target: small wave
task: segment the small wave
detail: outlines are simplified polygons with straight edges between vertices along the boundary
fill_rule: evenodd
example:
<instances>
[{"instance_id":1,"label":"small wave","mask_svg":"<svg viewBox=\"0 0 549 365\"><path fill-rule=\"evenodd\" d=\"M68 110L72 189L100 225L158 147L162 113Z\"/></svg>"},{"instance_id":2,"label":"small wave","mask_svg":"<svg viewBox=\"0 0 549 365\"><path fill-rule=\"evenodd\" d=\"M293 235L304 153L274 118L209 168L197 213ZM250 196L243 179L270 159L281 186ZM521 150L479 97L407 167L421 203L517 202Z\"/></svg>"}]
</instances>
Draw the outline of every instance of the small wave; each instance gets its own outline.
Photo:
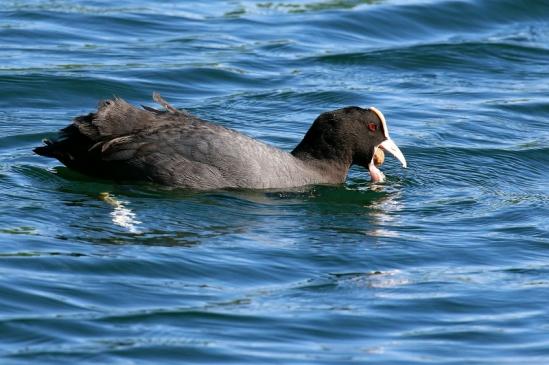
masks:
<instances>
[{"instance_id":1,"label":"small wave","mask_svg":"<svg viewBox=\"0 0 549 365\"><path fill-rule=\"evenodd\" d=\"M509 67L508 59L514 62L527 61L531 64L545 65L549 56L549 50L542 49L535 47L501 43L471 42L459 42L457 43L446 43L422 44L405 47L400 46L393 48L346 54L333 54L318 56L308 59L314 62L342 65L366 65L371 67L394 68L408 71L413 70L426 70L431 72L435 70L441 70L453 72L465 71L472 72L499 72Z\"/></svg>"}]
</instances>

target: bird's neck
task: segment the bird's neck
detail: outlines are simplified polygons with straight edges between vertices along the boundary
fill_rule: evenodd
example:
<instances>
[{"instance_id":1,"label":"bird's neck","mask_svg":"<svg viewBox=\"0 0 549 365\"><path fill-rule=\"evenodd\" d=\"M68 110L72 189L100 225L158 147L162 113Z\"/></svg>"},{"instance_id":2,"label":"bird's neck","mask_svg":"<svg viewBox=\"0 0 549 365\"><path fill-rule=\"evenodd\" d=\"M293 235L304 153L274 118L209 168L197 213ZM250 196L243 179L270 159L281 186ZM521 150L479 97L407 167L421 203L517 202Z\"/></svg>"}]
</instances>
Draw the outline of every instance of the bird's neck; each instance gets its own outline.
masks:
<instances>
[{"instance_id":1,"label":"bird's neck","mask_svg":"<svg viewBox=\"0 0 549 365\"><path fill-rule=\"evenodd\" d=\"M336 184L340 184L345 181L349 170L352 163L352 159L351 155L347 156L343 154L331 154L321 153L318 151L309 151L305 149L300 149L299 145L290 153L295 157L314 170L327 181L325 183Z\"/></svg>"}]
</instances>

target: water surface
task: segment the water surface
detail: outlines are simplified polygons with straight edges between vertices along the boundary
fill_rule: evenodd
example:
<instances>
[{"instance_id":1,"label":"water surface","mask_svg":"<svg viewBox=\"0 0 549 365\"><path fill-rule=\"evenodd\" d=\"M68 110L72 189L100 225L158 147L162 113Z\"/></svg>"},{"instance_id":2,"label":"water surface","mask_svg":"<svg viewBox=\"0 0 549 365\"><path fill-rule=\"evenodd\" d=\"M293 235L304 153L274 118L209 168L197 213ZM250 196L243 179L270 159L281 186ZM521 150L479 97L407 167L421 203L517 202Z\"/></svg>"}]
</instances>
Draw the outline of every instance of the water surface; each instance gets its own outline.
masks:
<instances>
[{"instance_id":1,"label":"water surface","mask_svg":"<svg viewBox=\"0 0 549 365\"><path fill-rule=\"evenodd\" d=\"M543 0L395 1L158 1L4 0L0 6L0 351L1 364L167 364L171 363L328 364L548 364L549 352L549 4ZM354 167L344 187L316 187L288 192L224 192L196 193L140 184L121 184L82 176L30 151L79 114L93 111L98 100L118 95L135 104L152 105L151 92L158 91L174 105L284 149L293 148L319 113L349 105L376 106L386 114L392 135L408 159L410 167L404 171L389 157L383 168L389 181L371 185L366 171Z\"/></svg>"}]
</instances>

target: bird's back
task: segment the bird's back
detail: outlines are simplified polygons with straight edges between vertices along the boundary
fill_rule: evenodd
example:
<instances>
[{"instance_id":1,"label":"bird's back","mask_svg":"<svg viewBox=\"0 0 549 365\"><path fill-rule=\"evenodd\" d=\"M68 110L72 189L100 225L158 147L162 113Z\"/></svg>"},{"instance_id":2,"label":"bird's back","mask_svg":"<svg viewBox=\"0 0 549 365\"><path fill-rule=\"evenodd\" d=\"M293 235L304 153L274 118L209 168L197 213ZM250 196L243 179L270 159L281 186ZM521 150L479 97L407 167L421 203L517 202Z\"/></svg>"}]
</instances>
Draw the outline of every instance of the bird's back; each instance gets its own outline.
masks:
<instances>
[{"instance_id":1,"label":"bird's back","mask_svg":"<svg viewBox=\"0 0 549 365\"><path fill-rule=\"evenodd\" d=\"M147 180L167 185L198 189L235 188L280 188L319 183L319 175L300 160L285 152L230 129L204 121L186 112L176 110L157 96L157 100L166 107L167 111L160 111L150 108L139 109L119 99L102 102L96 112L75 119L73 123L61 131L60 137L54 141L45 141L46 145L34 150L39 154L56 158L69 167L89 175L126 180Z\"/></svg>"}]
</instances>

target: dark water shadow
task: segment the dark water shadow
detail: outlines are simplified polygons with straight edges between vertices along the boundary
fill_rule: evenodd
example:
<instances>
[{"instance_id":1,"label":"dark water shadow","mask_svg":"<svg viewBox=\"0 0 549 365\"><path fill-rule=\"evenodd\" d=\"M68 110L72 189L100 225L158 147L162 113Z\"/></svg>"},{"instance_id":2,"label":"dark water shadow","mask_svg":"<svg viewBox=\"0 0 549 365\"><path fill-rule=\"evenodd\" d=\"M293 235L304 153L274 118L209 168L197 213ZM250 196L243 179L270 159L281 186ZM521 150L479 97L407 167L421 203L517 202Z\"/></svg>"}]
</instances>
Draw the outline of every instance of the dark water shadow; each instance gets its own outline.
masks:
<instances>
[{"instance_id":1,"label":"dark water shadow","mask_svg":"<svg viewBox=\"0 0 549 365\"><path fill-rule=\"evenodd\" d=\"M338 186L309 186L289 189L196 191L138 182L120 182L89 177L64 167L55 167L49 171L37 166L18 166L17 171L23 186L34 190L36 195L46 194L52 203L41 208L41 214L60 215L52 223L56 230L55 239L114 245L127 244L190 247L208 242L216 242L249 240L251 236L266 237L271 241L283 240L295 242L315 231L319 241L335 240L337 234L352 235L377 234L375 229L368 228L388 220L384 215L385 206L393 211L405 181L398 178L389 178L385 184L374 184L362 179L350 178L346 184ZM280 229L288 236L282 237L269 233Z\"/></svg>"}]
</instances>

